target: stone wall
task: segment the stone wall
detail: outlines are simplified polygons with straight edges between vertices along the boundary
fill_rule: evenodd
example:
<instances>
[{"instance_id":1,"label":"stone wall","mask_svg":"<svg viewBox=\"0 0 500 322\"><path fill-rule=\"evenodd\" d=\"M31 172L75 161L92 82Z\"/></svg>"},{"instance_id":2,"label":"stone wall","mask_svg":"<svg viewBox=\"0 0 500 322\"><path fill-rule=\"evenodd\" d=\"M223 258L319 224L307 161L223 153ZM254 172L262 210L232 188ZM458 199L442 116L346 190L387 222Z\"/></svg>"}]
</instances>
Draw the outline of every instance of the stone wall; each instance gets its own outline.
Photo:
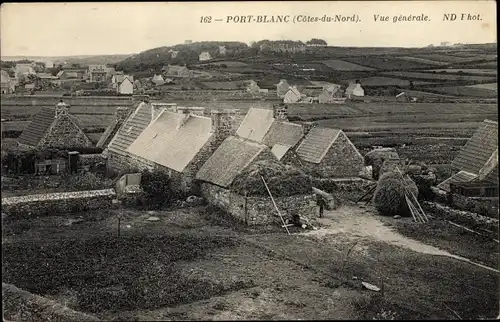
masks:
<instances>
[{"instance_id":1,"label":"stone wall","mask_svg":"<svg viewBox=\"0 0 500 322\"><path fill-rule=\"evenodd\" d=\"M162 95L164 99L187 100L193 100L206 101L206 97L211 97L220 100L252 100L264 98L269 98L276 99L276 93L271 91L267 93L255 93L255 94L248 92L245 90L177 90L175 91L162 91Z\"/></svg>"},{"instance_id":2,"label":"stone wall","mask_svg":"<svg viewBox=\"0 0 500 322\"><path fill-rule=\"evenodd\" d=\"M496 219L483 216L476 213L456 209L433 202L423 202L422 206L426 212L429 212L433 215L442 219L448 220L458 224L461 224L471 228L479 230L486 231L494 235L494 236L498 236L499 219Z\"/></svg>"},{"instance_id":3,"label":"stone wall","mask_svg":"<svg viewBox=\"0 0 500 322\"><path fill-rule=\"evenodd\" d=\"M350 201L355 202L362 196L372 187L376 184L376 181L369 180L361 178L316 178L312 177L313 186L331 194L338 199Z\"/></svg>"},{"instance_id":4,"label":"stone wall","mask_svg":"<svg viewBox=\"0 0 500 322\"><path fill-rule=\"evenodd\" d=\"M84 168L88 168L90 170L101 169L101 168L106 166L106 160L107 158L102 154L79 154L79 166Z\"/></svg>"},{"instance_id":5,"label":"stone wall","mask_svg":"<svg viewBox=\"0 0 500 322\"><path fill-rule=\"evenodd\" d=\"M201 184L201 193L206 200L211 204L221 209L235 218L239 221L251 226L262 225L277 224L281 225L281 220L278 215L270 198L268 197L246 197L217 186L206 183ZM318 215L315 196L311 195L301 195L275 198L276 203L284 219L290 219L292 214L298 214L312 219Z\"/></svg>"},{"instance_id":6,"label":"stone wall","mask_svg":"<svg viewBox=\"0 0 500 322\"><path fill-rule=\"evenodd\" d=\"M88 210L105 209L113 207L112 201L116 196L114 189L106 189L104 190L80 191L76 192L54 193L31 195L15 197L2 198L2 211L11 216L40 216L64 213L80 212Z\"/></svg>"},{"instance_id":7,"label":"stone wall","mask_svg":"<svg viewBox=\"0 0 500 322\"><path fill-rule=\"evenodd\" d=\"M342 131L320 163L316 164L303 161L306 172L313 173L317 176L325 178L331 177L334 178L345 178L358 176L363 169L364 165L364 158L358 151Z\"/></svg>"},{"instance_id":8,"label":"stone wall","mask_svg":"<svg viewBox=\"0 0 500 322\"><path fill-rule=\"evenodd\" d=\"M452 194L450 199L448 199L448 195L443 191L435 187L431 187L434 194L434 200L440 203L454 208L460 210L476 213L480 215L485 216L492 218L499 219L499 198L490 198L472 197L468 197L456 194Z\"/></svg>"}]
</instances>

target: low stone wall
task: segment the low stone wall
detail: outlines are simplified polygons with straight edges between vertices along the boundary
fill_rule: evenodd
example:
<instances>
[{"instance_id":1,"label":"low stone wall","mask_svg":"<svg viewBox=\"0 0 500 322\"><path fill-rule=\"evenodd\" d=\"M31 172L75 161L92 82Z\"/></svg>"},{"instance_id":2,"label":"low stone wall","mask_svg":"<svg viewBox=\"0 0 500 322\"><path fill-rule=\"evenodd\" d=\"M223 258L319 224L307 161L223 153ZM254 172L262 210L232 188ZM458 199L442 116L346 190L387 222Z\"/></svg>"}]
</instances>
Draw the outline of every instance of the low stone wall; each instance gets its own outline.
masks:
<instances>
[{"instance_id":1,"label":"low stone wall","mask_svg":"<svg viewBox=\"0 0 500 322\"><path fill-rule=\"evenodd\" d=\"M243 196L226 189L206 183L202 183L200 191L204 198L211 204L219 208L245 224L254 226L258 225L281 224L281 221L275 209L271 199L268 197ZM277 206L285 220L290 219L293 214L298 214L310 218L317 217L318 213L315 196L311 195L301 195L275 198Z\"/></svg>"},{"instance_id":2,"label":"low stone wall","mask_svg":"<svg viewBox=\"0 0 500 322\"><path fill-rule=\"evenodd\" d=\"M487 217L474 213L466 211L456 209L433 202L423 202L422 205L427 213L428 210L437 217L454 222L458 224L462 224L468 227L479 230L485 230L498 237L499 220Z\"/></svg>"},{"instance_id":3,"label":"low stone wall","mask_svg":"<svg viewBox=\"0 0 500 322\"><path fill-rule=\"evenodd\" d=\"M376 184L376 181L360 178L319 178L311 177L314 187L329 193L333 195L336 199L346 200L354 202L364 195L368 190Z\"/></svg>"},{"instance_id":4,"label":"low stone wall","mask_svg":"<svg viewBox=\"0 0 500 322\"><path fill-rule=\"evenodd\" d=\"M88 210L105 209L114 207L112 201L116 196L114 189L106 189L104 190L80 191L74 192L56 193L40 194L15 197L2 198L2 212L14 217L17 216L40 216L64 213L80 212Z\"/></svg>"},{"instance_id":5,"label":"low stone wall","mask_svg":"<svg viewBox=\"0 0 500 322\"><path fill-rule=\"evenodd\" d=\"M460 195L456 194L452 194L451 199L452 200L448 200L447 194L443 191L433 186L432 190L434 194L434 200L438 202L460 210L476 213L480 215L485 216L496 219L499 219L499 198L489 198L471 197L467 197Z\"/></svg>"},{"instance_id":6,"label":"low stone wall","mask_svg":"<svg viewBox=\"0 0 500 322\"><path fill-rule=\"evenodd\" d=\"M79 157L80 162L81 166L94 166L102 164L105 164L107 158L103 155L99 153L100 154L80 154Z\"/></svg>"},{"instance_id":7,"label":"low stone wall","mask_svg":"<svg viewBox=\"0 0 500 322\"><path fill-rule=\"evenodd\" d=\"M82 312L75 311L52 300L33 294L9 284L2 283L3 313L4 321L38 321L42 322L47 321L101 321L97 318Z\"/></svg>"}]
</instances>

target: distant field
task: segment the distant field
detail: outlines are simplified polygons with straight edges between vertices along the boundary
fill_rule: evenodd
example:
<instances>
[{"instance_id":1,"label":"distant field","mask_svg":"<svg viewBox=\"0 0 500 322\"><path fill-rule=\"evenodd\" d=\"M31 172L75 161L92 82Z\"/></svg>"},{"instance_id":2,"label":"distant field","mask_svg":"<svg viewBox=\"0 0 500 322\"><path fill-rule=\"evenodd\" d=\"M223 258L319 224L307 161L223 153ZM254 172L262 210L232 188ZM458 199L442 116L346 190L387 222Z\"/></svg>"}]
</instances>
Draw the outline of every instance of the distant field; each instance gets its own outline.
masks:
<instances>
[{"instance_id":1,"label":"distant field","mask_svg":"<svg viewBox=\"0 0 500 322\"><path fill-rule=\"evenodd\" d=\"M383 77L377 76L373 76L375 77L361 78L360 81L361 85L366 86L409 86L410 82L411 81L407 80L396 78ZM433 82L419 81L413 81L414 85L423 85L434 84ZM349 83L353 81L353 80L340 81L344 83Z\"/></svg>"},{"instance_id":2,"label":"distant field","mask_svg":"<svg viewBox=\"0 0 500 322\"><path fill-rule=\"evenodd\" d=\"M489 68L496 69L497 67L497 61L492 61L490 62L485 62L477 65L477 66L485 68Z\"/></svg>"},{"instance_id":3,"label":"distant field","mask_svg":"<svg viewBox=\"0 0 500 322\"><path fill-rule=\"evenodd\" d=\"M421 72L434 72L438 73L441 72L452 73L456 73L461 72L469 74L487 75L496 76L497 74L497 70L491 69L434 69L430 70L426 70Z\"/></svg>"},{"instance_id":4,"label":"distant field","mask_svg":"<svg viewBox=\"0 0 500 322\"><path fill-rule=\"evenodd\" d=\"M202 64L198 64L195 66L213 65L221 65L223 64L227 66L228 67L238 67L247 66L248 64L244 62L236 61L216 61L218 62L214 62Z\"/></svg>"},{"instance_id":5,"label":"distant field","mask_svg":"<svg viewBox=\"0 0 500 322\"><path fill-rule=\"evenodd\" d=\"M496 54L487 54L475 55L464 57L459 57L450 55L436 54L422 54L422 55L417 56L422 58L431 60L444 62L449 63L463 63L475 61L480 60L494 60L498 57L497 56Z\"/></svg>"},{"instance_id":6,"label":"distant field","mask_svg":"<svg viewBox=\"0 0 500 322\"><path fill-rule=\"evenodd\" d=\"M449 87L435 87L431 90L440 93L454 95L458 96L475 97L489 98L493 98L497 97L497 91L492 89L475 87L467 86L453 86Z\"/></svg>"},{"instance_id":7,"label":"distant field","mask_svg":"<svg viewBox=\"0 0 500 322\"><path fill-rule=\"evenodd\" d=\"M353 63L378 69L390 70L401 69L406 69L406 70L418 68L431 68L435 66L435 64L424 64L420 62L411 61L403 59L398 58L388 57L364 56L366 57L353 57L345 58L346 61Z\"/></svg>"},{"instance_id":8,"label":"distant field","mask_svg":"<svg viewBox=\"0 0 500 322\"><path fill-rule=\"evenodd\" d=\"M238 85L242 87L240 88L245 88L243 83L239 81L237 82L233 82L229 81L227 82L203 82L202 84L206 86L209 89L218 89L231 90L235 90L239 89Z\"/></svg>"},{"instance_id":9,"label":"distant field","mask_svg":"<svg viewBox=\"0 0 500 322\"><path fill-rule=\"evenodd\" d=\"M368 67L356 64L341 60L333 59L329 59L331 60L324 60L320 62L325 65L334 70L343 71L371 71L375 69Z\"/></svg>"},{"instance_id":10,"label":"distant field","mask_svg":"<svg viewBox=\"0 0 500 322\"><path fill-rule=\"evenodd\" d=\"M490 90L497 92L498 88L498 83L491 83L487 84L481 84L468 86L468 87L473 88L487 89Z\"/></svg>"},{"instance_id":11,"label":"distant field","mask_svg":"<svg viewBox=\"0 0 500 322\"><path fill-rule=\"evenodd\" d=\"M428 65L435 65L440 66L447 65L448 63L440 61L436 61L418 57L404 56L400 57L397 57L405 60L417 62Z\"/></svg>"},{"instance_id":12,"label":"distant field","mask_svg":"<svg viewBox=\"0 0 500 322\"><path fill-rule=\"evenodd\" d=\"M483 76L455 75L427 73L417 72L384 72L381 74L386 75L407 78L425 79L432 80L437 80L460 81L493 81L497 79L493 77Z\"/></svg>"}]
</instances>

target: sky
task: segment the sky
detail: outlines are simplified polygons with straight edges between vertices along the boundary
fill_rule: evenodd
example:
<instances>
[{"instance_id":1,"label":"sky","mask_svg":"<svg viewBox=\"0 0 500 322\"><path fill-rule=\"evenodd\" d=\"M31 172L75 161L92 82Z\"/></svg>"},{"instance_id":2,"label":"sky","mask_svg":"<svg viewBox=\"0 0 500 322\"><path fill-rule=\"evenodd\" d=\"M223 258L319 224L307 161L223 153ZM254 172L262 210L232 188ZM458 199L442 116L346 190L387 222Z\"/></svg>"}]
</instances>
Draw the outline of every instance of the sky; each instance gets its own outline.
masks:
<instances>
[{"instance_id":1,"label":"sky","mask_svg":"<svg viewBox=\"0 0 500 322\"><path fill-rule=\"evenodd\" d=\"M325 39L330 46L383 47L420 47L443 42L460 43L496 43L496 1L463 1L341 1L321 2L311 1L289 2L213 2L125 3L3 3L0 12L0 48L2 56L64 56L75 55L130 54L157 47L179 44L186 40L201 41L241 41L247 43L264 39L276 40L287 39L307 41L312 38ZM317 23L311 22L270 24L256 23L227 23L228 16L249 15L290 15L291 19L296 15L321 17L338 15L351 16L356 15L361 21L357 23ZM428 22L392 22L394 16L422 15L427 15L432 19ZM482 20L460 20L462 13L479 14ZM454 21L442 21L445 13L454 13L459 17ZM389 16L389 21L374 21L374 15ZM212 16L212 23L199 23L202 16ZM223 19L219 23L214 19Z\"/></svg>"}]
</instances>

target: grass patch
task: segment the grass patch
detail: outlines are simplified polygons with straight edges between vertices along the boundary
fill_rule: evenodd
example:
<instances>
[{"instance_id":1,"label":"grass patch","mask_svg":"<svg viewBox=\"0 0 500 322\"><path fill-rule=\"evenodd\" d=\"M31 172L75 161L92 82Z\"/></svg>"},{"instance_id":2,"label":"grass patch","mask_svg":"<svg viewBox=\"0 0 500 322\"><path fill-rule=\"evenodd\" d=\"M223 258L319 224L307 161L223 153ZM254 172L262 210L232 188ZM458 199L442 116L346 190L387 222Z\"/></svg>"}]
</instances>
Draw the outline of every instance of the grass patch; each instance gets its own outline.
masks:
<instances>
[{"instance_id":1,"label":"grass patch","mask_svg":"<svg viewBox=\"0 0 500 322\"><path fill-rule=\"evenodd\" d=\"M74 309L95 313L99 313L107 310L118 311L141 309L151 309L187 303L223 294L231 291L254 286L252 282L238 281L229 285L205 279L187 277L178 265L178 261L192 261L202 257L213 249L224 247L235 247L235 240L228 237L205 237L184 235L149 237L134 236L118 239L107 236L94 237L89 239L69 239L48 243L19 243L2 245L4 256L4 281L37 294L46 295L56 295L65 289L70 289L77 294L78 303Z\"/></svg>"}]
</instances>

